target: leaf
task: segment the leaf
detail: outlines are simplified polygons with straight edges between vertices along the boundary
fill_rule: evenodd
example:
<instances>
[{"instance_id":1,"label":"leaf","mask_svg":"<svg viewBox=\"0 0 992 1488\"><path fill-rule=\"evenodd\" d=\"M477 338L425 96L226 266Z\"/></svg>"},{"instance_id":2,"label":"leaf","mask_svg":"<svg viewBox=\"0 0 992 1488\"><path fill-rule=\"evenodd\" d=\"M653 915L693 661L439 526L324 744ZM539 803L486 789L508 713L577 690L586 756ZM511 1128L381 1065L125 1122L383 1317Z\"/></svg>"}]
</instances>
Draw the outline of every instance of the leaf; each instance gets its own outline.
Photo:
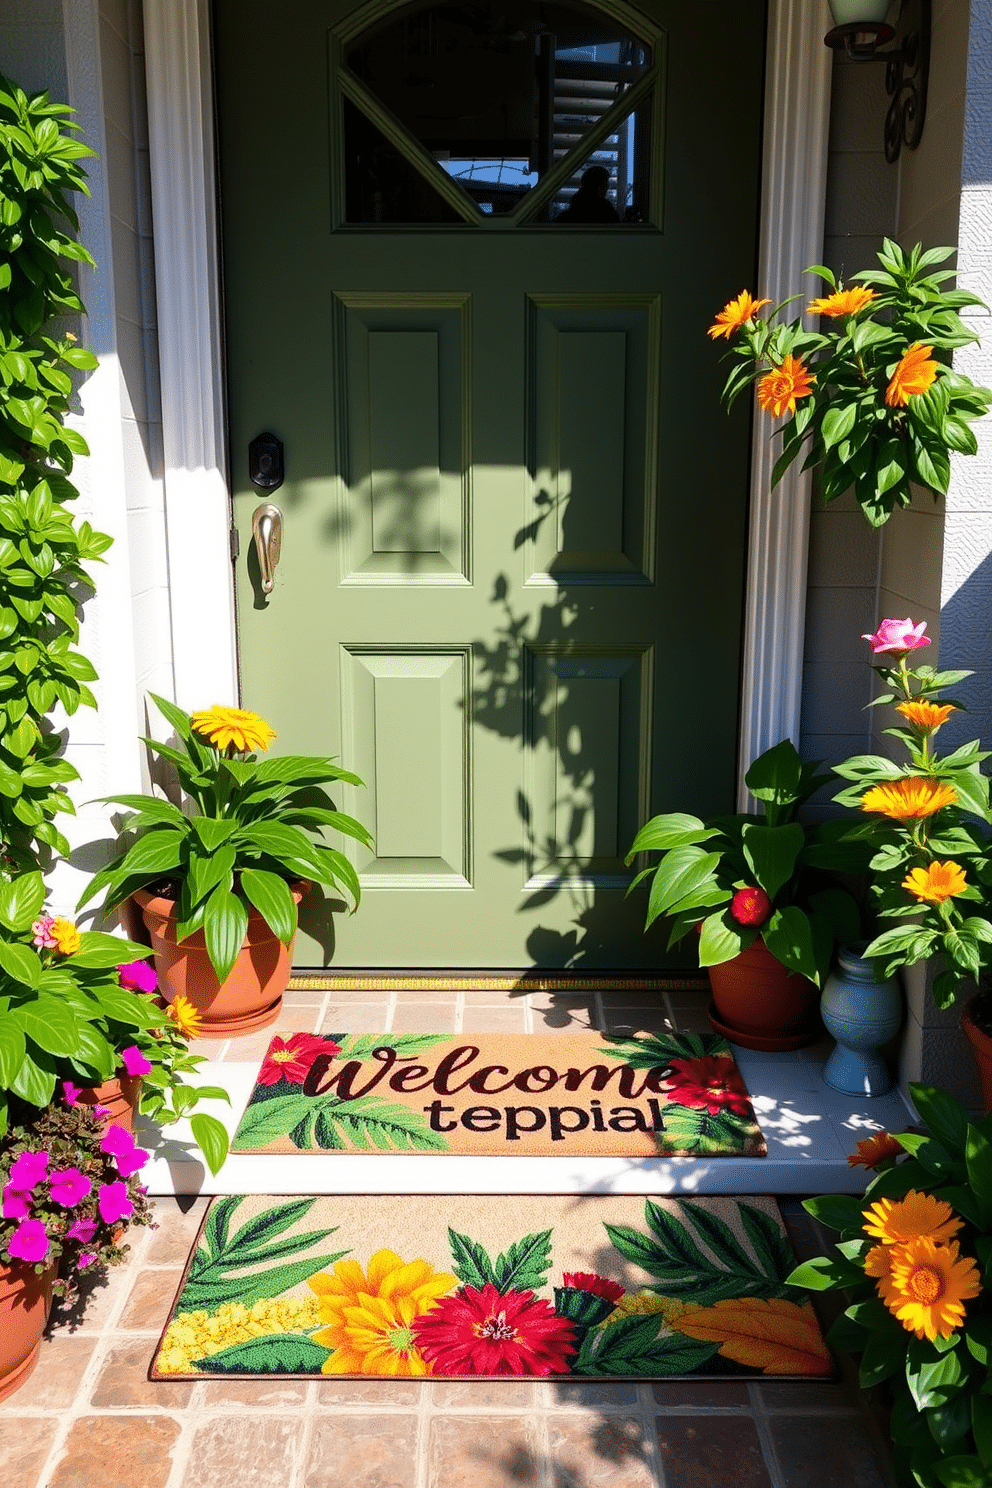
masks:
<instances>
[{"instance_id":1,"label":"leaf","mask_svg":"<svg viewBox=\"0 0 992 1488\"><path fill-rule=\"evenodd\" d=\"M77 1044L78 1029L69 1006L58 998L41 994L12 1007L6 1016L18 1027L42 1050L54 1055L71 1056Z\"/></svg>"},{"instance_id":2,"label":"leaf","mask_svg":"<svg viewBox=\"0 0 992 1488\"><path fill-rule=\"evenodd\" d=\"M776 828L749 823L742 828L742 843L745 856L755 876L755 881L772 900L794 873L796 861L805 841L805 831L799 823L790 823Z\"/></svg>"},{"instance_id":3,"label":"leaf","mask_svg":"<svg viewBox=\"0 0 992 1488\"><path fill-rule=\"evenodd\" d=\"M586 1377L646 1375L671 1376L699 1372L716 1352L715 1345L691 1341L674 1333L658 1338L661 1321L660 1313L623 1319L604 1328L593 1329L586 1333L578 1354L572 1364L572 1374Z\"/></svg>"},{"instance_id":4,"label":"leaf","mask_svg":"<svg viewBox=\"0 0 992 1488\"><path fill-rule=\"evenodd\" d=\"M302 1087L299 1093L270 1099L250 1102L243 1113L234 1136L232 1147L235 1152L263 1150L267 1144L290 1131L311 1103L302 1093Z\"/></svg>"},{"instance_id":5,"label":"leaf","mask_svg":"<svg viewBox=\"0 0 992 1488\"><path fill-rule=\"evenodd\" d=\"M25 1058L26 1047L24 1032L6 1017L0 1017L0 1088L10 1088L16 1074Z\"/></svg>"},{"instance_id":6,"label":"leaf","mask_svg":"<svg viewBox=\"0 0 992 1488\"><path fill-rule=\"evenodd\" d=\"M216 1175L225 1162L229 1148L229 1141L226 1128L220 1120L206 1113L199 1112L190 1116L190 1125L194 1139L203 1154L211 1173Z\"/></svg>"},{"instance_id":7,"label":"leaf","mask_svg":"<svg viewBox=\"0 0 992 1488\"><path fill-rule=\"evenodd\" d=\"M720 863L720 854L715 852L707 853L694 845L671 849L657 867L650 891L646 927L675 904L688 898L695 890L708 883L713 877Z\"/></svg>"},{"instance_id":8,"label":"leaf","mask_svg":"<svg viewBox=\"0 0 992 1488\"><path fill-rule=\"evenodd\" d=\"M212 892L206 903L203 921L205 942L210 961L220 982L224 981L232 969L243 944L247 930L248 914L244 904L236 894L230 892L222 885L218 885Z\"/></svg>"},{"instance_id":9,"label":"leaf","mask_svg":"<svg viewBox=\"0 0 992 1488\"><path fill-rule=\"evenodd\" d=\"M910 1093L914 1104L922 1120L931 1133L949 1152L963 1155L967 1140L969 1123L968 1114L964 1106L946 1091L916 1083L910 1083Z\"/></svg>"},{"instance_id":10,"label":"leaf","mask_svg":"<svg viewBox=\"0 0 992 1488\"><path fill-rule=\"evenodd\" d=\"M537 1291L546 1284L548 1271L551 1263L551 1229L529 1235L514 1244L503 1254L499 1256L496 1263L497 1287L501 1293L513 1290L528 1290Z\"/></svg>"},{"instance_id":11,"label":"leaf","mask_svg":"<svg viewBox=\"0 0 992 1488\"><path fill-rule=\"evenodd\" d=\"M36 954L23 945L0 940L0 969L15 982L33 990L38 987L41 975L41 965Z\"/></svg>"},{"instance_id":12,"label":"leaf","mask_svg":"<svg viewBox=\"0 0 992 1488\"><path fill-rule=\"evenodd\" d=\"M10 882L0 883L0 920L9 930L18 931L27 929L40 912L45 902L45 884L40 872L28 872L20 875Z\"/></svg>"},{"instance_id":13,"label":"leaf","mask_svg":"<svg viewBox=\"0 0 992 1488\"><path fill-rule=\"evenodd\" d=\"M245 868L240 875L241 888L247 899L261 915L281 943L288 946L297 930L297 907L288 884L276 874L257 869Z\"/></svg>"},{"instance_id":14,"label":"leaf","mask_svg":"<svg viewBox=\"0 0 992 1488\"><path fill-rule=\"evenodd\" d=\"M472 1286L475 1290L482 1290L486 1284L492 1282L495 1286L495 1269L486 1251L483 1246L449 1227L448 1234L452 1258L452 1271L464 1285Z\"/></svg>"},{"instance_id":15,"label":"leaf","mask_svg":"<svg viewBox=\"0 0 992 1488\"><path fill-rule=\"evenodd\" d=\"M319 1374L331 1351L303 1335L278 1334L259 1338L227 1348L205 1358L193 1360L193 1367L203 1373L275 1375Z\"/></svg>"},{"instance_id":16,"label":"leaf","mask_svg":"<svg viewBox=\"0 0 992 1488\"><path fill-rule=\"evenodd\" d=\"M978 1456L960 1454L945 1458L934 1465L936 1475L945 1488L989 1488L989 1476Z\"/></svg>"},{"instance_id":17,"label":"leaf","mask_svg":"<svg viewBox=\"0 0 992 1488\"><path fill-rule=\"evenodd\" d=\"M722 1356L770 1374L803 1375L833 1375L834 1364L811 1306L780 1299L742 1297L718 1301L713 1307L689 1309L673 1320L672 1327L699 1340L718 1344Z\"/></svg>"}]
</instances>

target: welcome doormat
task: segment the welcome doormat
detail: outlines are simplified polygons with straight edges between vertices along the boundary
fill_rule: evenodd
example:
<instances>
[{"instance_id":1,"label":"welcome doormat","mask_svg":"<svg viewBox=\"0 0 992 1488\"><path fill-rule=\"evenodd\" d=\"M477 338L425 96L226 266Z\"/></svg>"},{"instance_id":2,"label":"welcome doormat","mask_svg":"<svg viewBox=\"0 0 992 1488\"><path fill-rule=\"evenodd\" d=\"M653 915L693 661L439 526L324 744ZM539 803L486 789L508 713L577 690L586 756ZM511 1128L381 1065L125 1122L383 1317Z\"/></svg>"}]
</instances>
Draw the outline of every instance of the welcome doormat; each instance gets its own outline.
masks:
<instances>
[{"instance_id":1,"label":"welcome doormat","mask_svg":"<svg viewBox=\"0 0 992 1488\"><path fill-rule=\"evenodd\" d=\"M334 1151L446 1153L465 1155L655 1156L764 1156L767 1151L747 1090L728 1043L718 1035L643 1035L611 1039L602 1034L341 1034L319 1036L304 1033L273 1037L232 1144L232 1152L310 1153Z\"/></svg>"},{"instance_id":2,"label":"welcome doormat","mask_svg":"<svg viewBox=\"0 0 992 1488\"><path fill-rule=\"evenodd\" d=\"M687 1199L599 1196L324 1197L316 1198L230 1197L212 1200L149 1372L151 1380L218 1376L486 1377L555 1375L595 1379L735 1376L831 1376L834 1367L815 1314L802 1292L784 1283L795 1262L774 1200L759 1197Z\"/></svg>"}]
</instances>

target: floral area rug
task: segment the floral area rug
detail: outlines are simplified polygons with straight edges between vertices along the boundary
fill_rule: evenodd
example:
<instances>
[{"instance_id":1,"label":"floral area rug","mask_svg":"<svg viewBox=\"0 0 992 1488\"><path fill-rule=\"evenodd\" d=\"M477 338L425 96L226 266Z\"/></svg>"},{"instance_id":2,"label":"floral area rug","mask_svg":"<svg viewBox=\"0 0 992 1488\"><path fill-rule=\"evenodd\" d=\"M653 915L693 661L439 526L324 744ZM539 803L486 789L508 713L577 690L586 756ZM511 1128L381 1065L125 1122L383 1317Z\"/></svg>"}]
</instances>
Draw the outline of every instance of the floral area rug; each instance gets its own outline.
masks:
<instances>
[{"instance_id":1,"label":"floral area rug","mask_svg":"<svg viewBox=\"0 0 992 1488\"><path fill-rule=\"evenodd\" d=\"M658 1379L693 1376L830 1377L834 1366L806 1295L783 1281L795 1264L775 1202L764 1197L677 1199L595 1195L496 1197L325 1196L317 1198L229 1197L212 1200L150 1370L151 1380L227 1376L465 1377L558 1376Z\"/></svg>"},{"instance_id":2,"label":"floral area rug","mask_svg":"<svg viewBox=\"0 0 992 1488\"><path fill-rule=\"evenodd\" d=\"M232 1152L323 1153L334 1151L448 1153L465 1155L656 1156L765 1156L767 1151L747 1090L728 1043L716 1035L642 1035L612 1039L600 1033L556 1035L420 1035L412 1034L352 1035L343 1033L321 1036L302 1033L273 1037L232 1144Z\"/></svg>"}]
</instances>

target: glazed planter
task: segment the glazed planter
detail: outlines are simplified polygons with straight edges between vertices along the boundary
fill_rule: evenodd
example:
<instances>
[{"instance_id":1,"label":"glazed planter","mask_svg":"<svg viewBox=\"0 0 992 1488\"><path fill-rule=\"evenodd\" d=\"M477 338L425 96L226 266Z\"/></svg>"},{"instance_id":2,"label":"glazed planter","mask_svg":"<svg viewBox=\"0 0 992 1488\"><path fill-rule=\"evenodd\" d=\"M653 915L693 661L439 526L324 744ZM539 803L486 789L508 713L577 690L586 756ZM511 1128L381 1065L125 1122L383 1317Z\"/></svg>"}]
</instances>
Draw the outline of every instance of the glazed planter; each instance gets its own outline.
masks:
<instances>
[{"instance_id":1,"label":"glazed planter","mask_svg":"<svg viewBox=\"0 0 992 1488\"><path fill-rule=\"evenodd\" d=\"M7 1264L0 1262L0 1400L7 1398L26 1381L37 1364L42 1337L50 1313L55 1266L37 1276L33 1266L16 1263Z\"/></svg>"},{"instance_id":2,"label":"glazed planter","mask_svg":"<svg viewBox=\"0 0 992 1488\"><path fill-rule=\"evenodd\" d=\"M787 968L771 954L759 935L746 950L730 960L707 968L713 999L708 1013L709 1021L716 1031L743 1047L770 1052L783 1052L808 1045L817 1039L821 1031L817 1013L819 990L813 982Z\"/></svg>"},{"instance_id":3,"label":"glazed planter","mask_svg":"<svg viewBox=\"0 0 992 1488\"><path fill-rule=\"evenodd\" d=\"M971 1045L975 1057L981 1084L983 1106L986 1112L992 1111L992 1037L980 1026L975 1017L975 1003L980 999L976 997L968 1001L962 1010L961 1022L963 1030Z\"/></svg>"},{"instance_id":4,"label":"glazed planter","mask_svg":"<svg viewBox=\"0 0 992 1488\"><path fill-rule=\"evenodd\" d=\"M117 1124L132 1132L134 1119L141 1091L141 1077L124 1075L110 1079L97 1086L83 1087L77 1098L77 1103L93 1107L99 1104L110 1113L102 1119L105 1126Z\"/></svg>"},{"instance_id":5,"label":"glazed planter","mask_svg":"<svg viewBox=\"0 0 992 1488\"><path fill-rule=\"evenodd\" d=\"M209 959L202 930L180 943L176 939L177 907L174 901L139 890L134 896L151 939L159 982L159 993L170 1004L181 994L190 1000L202 1018L202 1038L225 1038L253 1033L276 1020L292 967L292 943L286 947L277 939L257 910L249 914L246 936L239 956L229 976L220 983ZM290 887L298 906L309 885L299 882Z\"/></svg>"},{"instance_id":6,"label":"glazed planter","mask_svg":"<svg viewBox=\"0 0 992 1488\"><path fill-rule=\"evenodd\" d=\"M873 963L858 954L859 947L839 949L836 965L825 982L820 1007L822 1022L837 1042L824 1069L824 1082L841 1092L865 1096L881 1096L892 1088L893 1080L878 1050L898 1032L903 1020L902 994L894 978L884 982L875 981Z\"/></svg>"}]
</instances>

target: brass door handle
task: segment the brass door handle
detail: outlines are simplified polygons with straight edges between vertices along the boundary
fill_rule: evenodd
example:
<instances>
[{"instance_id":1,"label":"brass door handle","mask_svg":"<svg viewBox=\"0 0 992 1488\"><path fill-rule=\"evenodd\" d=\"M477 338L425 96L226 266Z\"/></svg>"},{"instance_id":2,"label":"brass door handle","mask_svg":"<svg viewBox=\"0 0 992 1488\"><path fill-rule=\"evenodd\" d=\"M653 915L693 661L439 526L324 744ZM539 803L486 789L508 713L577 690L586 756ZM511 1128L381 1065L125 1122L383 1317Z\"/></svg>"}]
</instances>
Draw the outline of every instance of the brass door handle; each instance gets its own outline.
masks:
<instances>
[{"instance_id":1,"label":"brass door handle","mask_svg":"<svg viewBox=\"0 0 992 1488\"><path fill-rule=\"evenodd\" d=\"M257 507L253 515L252 530L260 570L262 591L269 595L274 587L275 571L280 558L283 526L283 515L279 507L267 502Z\"/></svg>"}]
</instances>

